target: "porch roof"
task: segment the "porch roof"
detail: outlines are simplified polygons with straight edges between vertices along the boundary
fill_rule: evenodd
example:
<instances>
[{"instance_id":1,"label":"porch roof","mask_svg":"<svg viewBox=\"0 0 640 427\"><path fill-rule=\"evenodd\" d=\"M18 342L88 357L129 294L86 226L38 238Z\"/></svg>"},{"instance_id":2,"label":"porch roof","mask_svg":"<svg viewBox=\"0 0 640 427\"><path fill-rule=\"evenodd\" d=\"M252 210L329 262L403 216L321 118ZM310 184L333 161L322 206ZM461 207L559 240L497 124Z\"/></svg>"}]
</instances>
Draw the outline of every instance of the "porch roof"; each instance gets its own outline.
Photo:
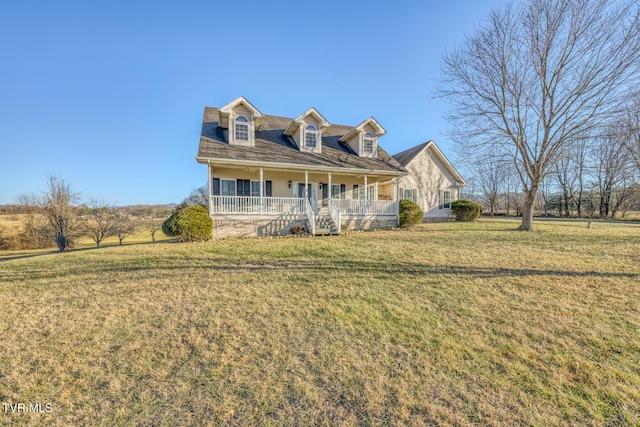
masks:
<instances>
[{"instance_id":1,"label":"porch roof","mask_svg":"<svg viewBox=\"0 0 640 427\"><path fill-rule=\"evenodd\" d=\"M328 170L365 173L375 173L398 176L406 173L404 167L378 145L378 158L359 157L347 144L339 142L340 137L352 131L354 127L332 124L322 132L322 153L301 152L292 139L284 133L294 119L274 116L264 115L262 122L255 134L255 146L249 147L228 144L228 130L220 127L219 109L206 107L204 117L197 159L200 163L215 162L230 164L249 164L279 167L290 167L294 169L308 168L315 170Z\"/></svg>"}]
</instances>

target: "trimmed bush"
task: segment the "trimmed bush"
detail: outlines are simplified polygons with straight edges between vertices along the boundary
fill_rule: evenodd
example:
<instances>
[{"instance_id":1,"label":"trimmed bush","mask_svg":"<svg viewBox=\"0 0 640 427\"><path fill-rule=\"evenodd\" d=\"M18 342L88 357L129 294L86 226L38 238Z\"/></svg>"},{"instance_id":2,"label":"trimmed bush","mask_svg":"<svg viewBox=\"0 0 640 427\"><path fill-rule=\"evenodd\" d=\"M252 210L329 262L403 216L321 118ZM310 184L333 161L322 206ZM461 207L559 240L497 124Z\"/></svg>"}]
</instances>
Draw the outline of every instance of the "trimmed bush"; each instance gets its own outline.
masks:
<instances>
[{"instance_id":1,"label":"trimmed bush","mask_svg":"<svg viewBox=\"0 0 640 427\"><path fill-rule=\"evenodd\" d=\"M473 202L466 200L458 200L451 203L451 208L456 220L462 222L472 222L476 220L482 213L482 208L477 204Z\"/></svg>"},{"instance_id":2,"label":"trimmed bush","mask_svg":"<svg viewBox=\"0 0 640 427\"><path fill-rule=\"evenodd\" d=\"M208 240L212 237L213 224L206 208L200 205L192 205L177 209L168 219L163 222L162 226L162 230L166 235L176 237L183 241L193 241Z\"/></svg>"},{"instance_id":3,"label":"trimmed bush","mask_svg":"<svg viewBox=\"0 0 640 427\"><path fill-rule=\"evenodd\" d=\"M399 207L400 227L405 228L422 223L423 218L424 214L418 205L410 200L406 199L401 199L399 202Z\"/></svg>"}]
</instances>

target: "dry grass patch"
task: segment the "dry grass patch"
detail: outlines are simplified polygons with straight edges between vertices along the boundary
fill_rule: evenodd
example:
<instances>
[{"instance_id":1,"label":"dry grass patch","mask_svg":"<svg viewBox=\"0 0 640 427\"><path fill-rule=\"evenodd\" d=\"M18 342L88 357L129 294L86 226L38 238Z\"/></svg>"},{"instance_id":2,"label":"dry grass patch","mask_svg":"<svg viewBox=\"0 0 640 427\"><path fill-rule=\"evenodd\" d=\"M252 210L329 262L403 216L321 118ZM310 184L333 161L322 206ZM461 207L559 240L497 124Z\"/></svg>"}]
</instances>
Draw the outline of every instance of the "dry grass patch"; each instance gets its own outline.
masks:
<instances>
[{"instance_id":1,"label":"dry grass patch","mask_svg":"<svg viewBox=\"0 0 640 427\"><path fill-rule=\"evenodd\" d=\"M2 414L10 423L45 425L390 425L640 425L639 248L640 225L599 223L587 230L585 222L540 222L536 233L514 233L515 222L487 220L469 224L428 224L411 231L357 233L344 237L221 241L198 244L164 244L115 247L0 262L0 278L5 296L0 319L0 402L51 402L52 414Z\"/></svg>"}]
</instances>

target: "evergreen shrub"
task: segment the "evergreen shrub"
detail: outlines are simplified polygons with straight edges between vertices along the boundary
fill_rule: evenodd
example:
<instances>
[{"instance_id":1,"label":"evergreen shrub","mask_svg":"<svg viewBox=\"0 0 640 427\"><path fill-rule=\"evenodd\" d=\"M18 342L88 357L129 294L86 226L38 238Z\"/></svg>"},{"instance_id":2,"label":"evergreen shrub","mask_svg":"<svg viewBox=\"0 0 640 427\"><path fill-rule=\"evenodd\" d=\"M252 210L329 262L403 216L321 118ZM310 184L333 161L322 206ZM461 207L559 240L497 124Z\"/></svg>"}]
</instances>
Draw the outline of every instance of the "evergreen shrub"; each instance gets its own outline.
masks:
<instances>
[{"instance_id":1,"label":"evergreen shrub","mask_svg":"<svg viewBox=\"0 0 640 427\"><path fill-rule=\"evenodd\" d=\"M482 210L481 206L473 202L466 200L458 200L451 203L451 208L454 215L456 221L463 222L472 222L482 215Z\"/></svg>"},{"instance_id":2,"label":"evergreen shrub","mask_svg":"<svg viewBox=\"0 0 640 427\"><path fill-rule=\"evenodd\" d=\"M417 204L410 200L406 199L401 199L399 202L400 227L405 228L415 225L422 223L424 213Z\"/></svg>"},{"instance_id":3,"label":"evergreen shrub","mask_svg":"<svg viewBox=\"0 0 640 427\"><path fill-rule=\"evenodd\" d=\"M191 205L177 208L171 216L162 223L162 230L166 235L176 237L182 241L197 241L208 240L212 237L213 224L206 208L200 205Z\"/></svg>"}]
</instances>

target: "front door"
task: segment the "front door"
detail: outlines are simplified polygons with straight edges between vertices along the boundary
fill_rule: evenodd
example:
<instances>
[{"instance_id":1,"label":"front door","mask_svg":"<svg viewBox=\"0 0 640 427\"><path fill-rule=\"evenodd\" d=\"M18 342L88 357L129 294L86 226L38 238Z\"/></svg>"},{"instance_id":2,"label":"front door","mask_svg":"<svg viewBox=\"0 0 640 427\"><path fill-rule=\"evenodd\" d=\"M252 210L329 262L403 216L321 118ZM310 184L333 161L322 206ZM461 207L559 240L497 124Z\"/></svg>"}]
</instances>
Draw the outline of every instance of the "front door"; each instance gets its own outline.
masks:
<instances>
[{"instance_id":1,"label":"front door","mask_svg":"<svg viewBox=\"0 0 640 427\"><path fill-rule=\"evenodd\" d=\"M307 187L306 196L310 202L310 203L315 214L319 213L318 212L318 207L317 188L316 184L309 183ZM297 194L293 195L297 197L304 198L305 196L305 183L299 183L297 189Z\"/></svg>"}]
</instances>

